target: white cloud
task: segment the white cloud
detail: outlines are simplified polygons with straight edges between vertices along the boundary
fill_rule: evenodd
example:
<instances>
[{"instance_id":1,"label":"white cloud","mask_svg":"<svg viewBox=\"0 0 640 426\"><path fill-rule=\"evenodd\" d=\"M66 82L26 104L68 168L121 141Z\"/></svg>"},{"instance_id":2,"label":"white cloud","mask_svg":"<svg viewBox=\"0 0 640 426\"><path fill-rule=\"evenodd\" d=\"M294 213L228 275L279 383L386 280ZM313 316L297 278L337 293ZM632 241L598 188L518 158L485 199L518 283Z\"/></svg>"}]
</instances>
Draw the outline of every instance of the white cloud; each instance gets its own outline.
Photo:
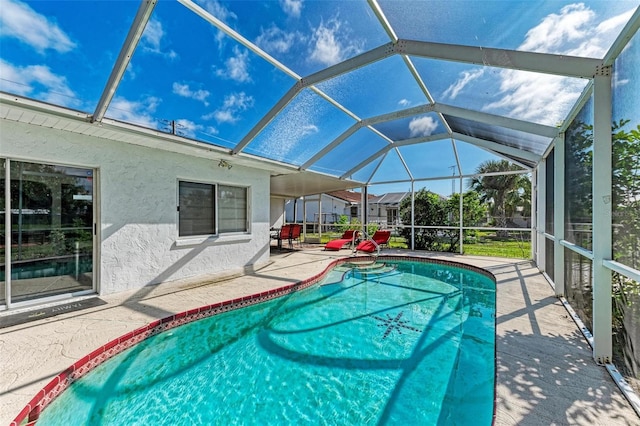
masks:
<instances>
[{"instance_id":1,"label":"white cloud","mask_svg":"<svg viewBox=\"0 0 640 426\"><path fill-rule=\"evenodd\" d=\"M125 77L131 80L133 80L136 78L137 74L136 70L132 63L133 62L129 62L125 70Z\"/></svg>"},{"instance_id":2,"label":"white cloud","mask_svg":"<svg viewBox=\"0 0 640 426\"><path fill-rule=\"evenodd\" d=\"M308 124L306 125L302 125L301 128L300 137L304 137L308 135L314 134L319 132L319 128L316 125L312 124Z\"/></svg>"},{"instance_id":3,"label":"white cloud","mask_svg":"<svg viewBox=\"0 0 640 426\"><path fill-rule=\"evenodd\" d=\"M603 58L609 48L624 26L630 19L633 14L633 10L616 16L602 22L595 26L587 36L574 49L566 51L566 54L578 56L585 56L599 58Z\"/></svg>"},{"instance_id":4,"label":"white cloud","mask_svg":"<svg viewBox=\"0 0 640 426\"><path fill-rule=\"evenodd\" d=\"M203 132L209 135L215 135L219 134L219 133L218 129L212 126L207 126Z\"/></svg>"},{"instance_id":5,"label":"white cloud","mask_svg":"<svg viewBox=\"0 0 640 426\"><path fill-rule=\"evenodd\" d=\"M213 114L213 118L219 123L233 123L235 122L239 119L233 115L232 111L228 110L216 110ZM210 116L206 116L206 118L210 118Z\"/></svg>"},{"instance_id":6,"label":"white cloud","mask_svg":"<svg viewBox=\"0 0 640 426\"><path fill-rule=\"evenodd\" d=\"M175 120L176 126L176 133L179 135L194 138L197 132L199 132L205 129L205 127L186 119L179 119Z\"/></svg>"},{"instance_id":7,"label":"white cloud","mask_svg":"<svg viewBox=\"0 0 640 426\"><path fill-rule=\"evenodd\" d=\"M482 110L499 113L516 118L554 126L566 118L566 114L577 99L585 86L585 80L512 70L503 70L498 73L499 81L497 92L499 100L486 104ZM548 15L536 26L527 32L524 42L519 46L517 50L529 50L546 53L602 58L613 41L631 15L631 11L598 23L596 13L581 3L564 6L559 13Z\"/></svg>"},{"instance_id":8,"label":"white cloud","mask_svg":"<svg viewBox=\"0 0 640 426\"><path fill-rule=\"evenodd\" d=\"M143 47L149 50L156 52L160 51L160 43L164 34L161 22L154 18L149 21L146 26L142 36L141 40Z\"/></svg>"},{"instance_id":9,"label":"white cloud","mask_svg":"<svg viewBox=\"0 0 640 426\"><path fill-rule=\"evenodd\" d=\"M32 65L24 67L15 66L10 63L0 59L0 90L20 95L36 98L53 104L71 107L80 105L80 102L73 90L69 87L66 77L53 73L49 67L44 65Z\"/></svg>"},{"instance_id":10,"label":"white cloud","mask_svg":"<svg viewBox=\"0 0 640 426\"><path fill-rule=\"evenodd\" d=\"M561 10L559 14L551 14L545 17L538 25L527 32L524 43L520 47L521 50L549 53L559 53L566 48L567 43L574 43L584 39L589 31L589 27L596 14L582 3L564 6Z\"/></svg>"},{"instance_id":11,"label":"white cloud","mask_svg":"<svg viewBox=\"0 0 640 426\"><path fill-rule=\"evenodd\" d=\"M410 134L411 137L427 136L431 135L436 128L437 128L438 124L434 118L429 116L422 116L424 117L413 118L409 124Z\"/></svg>"},{"instance_id":12,"label":"white cloud","mask_svg":"<svg viewBox=\"0 0 640 426\"><path fill-rule=\"evenodd\" d=\"M230 25L232 20L237 20L237 16L231 11L225 7L216 0L196 0L196 3L200 4L201 6L215 17L219 19L226 24ZM226 36L224 32L217 30L216 36L215 38L218 44L219 49L222 49L223 43Z\"/></svg>"},{"instance_id":13,"label":"white cloud","mask_svg":"<svg viewBox=\"0 0 640 426\"><path fill-rule=\"evenodd\" d=\"M2 30L0 34L2 37L7 36L14 37L34 48L37 51L41 53L48 49L52 49L62 53L68 52L75 48L76 44L70 38L56 23L49 20L44 16L36 12L26 4L15 0L4 0L1 2L2 8L2 13L0 13L0 26Z\"/></svg>"},{"instance_id":14,"label":"white cloud","mask_svg":"<svg viewBox=\"0 0 640 426\"><path fill-rule=\"evenodd\" d=\"M273 24L267 30L262 29L260 34L256 39L256 45L257 45L267 52L272 53L285 53L289 51L295 43L296 39L301 38L301 35L296 33L288 33Z\"/></svg>"},{"instance_id":15,"label":"white cloud","mask_svg":"<svg viewBox=\"0 0 640 426\"><path fill-rule=\"evenodd\" d=\"M150 128L157 128L158 122L153 116L162 99L155 97L147 97L140 101L130 101L121 97L115 97L111 103L107 112L107 117L114 119L132 123Z\"/></svg>"},{"instance_id":16,"label":"white cloud","mask_svg":"<svg viewBox=\"0 0 640 426\"><path fill-rule=\"evenodd\" d=\"M280 0L280 4L283 10L288 16L296 18L300 17L301 12L303 4L303 0Z\"/></svg>"},{"instance_id":17,"label":"white cloud","mask_svg":"<svg viewBox=\"0 0 640 426\"><path fill-rule=\"evenodd\" d=\"M455 99L458 95L468 84L477 79L481 77L484 73L484 69L478 69L471 71L464 71L460 73L458 80L451 85L443 92L443 97L451 99Z\"/></svg>"},{"instance_id":18,"label":"white cloud","mask_svg":"<svg viewBox=\"0 0 640 426\"><path fill-rule=\"evenodd\" d=\"M517 48L520 50L588 57L602 58L623 27L633 14L633 9L598 23L596 13L582 3L564 6L558 14L551 14L546 17L536 26L527 32L524 42Z\"/></svg>"},{"instance_id":19,"label":"white cloud","mask_svg":"<svg viewBox=\"0 0 640 426\"><path fill-rule=\"evenodd\" d=\"M612 84L614 88L618 88L623 86L627 84L629 84L630 80L628 79L621 79L619 73L614 73L613 76L613 80Z\"/></svg>"},{"instance_id":20,"label":"white cloud","mask_svg":"<svg viewBox=\"0 0 640 426\"><path fill-rule=\"evenodd\" d=\"M165 35L162 24L158 19L152 18L147 24L141 38L141 46L143 51L161 55L171 59L177 58L177 54L174 50L163 51L162 42Z\"/></svg>"},{"instance_id":21,"label":"white cloud","mask_svg":"<svg viewBox=\"0 0 640 426\"><path fill-rule=\"evenodd\" d=\"M225 69L220 69L216 70L216 75L221 77L239 82L250 82L251 80L248 70L249 55L247 50L242 50L236 45L233 50L234 56L229 57L225 62Z\"/></svg>"},{"instance_id":22,"label":"white cloud","mask_svg":"<svg viewBox=\"0 0 640 426\"><path fill-rule=\"evenodd\" d=\"M196 3L200 4L202 7L214 16L222 21L227 23L231 19L237 19L237 15L236 15L228 9L223 6L219 1L215 0L196 0Z\"/></svg>"},{"instance_id":23,"label":"white cloud","mask_svg":"<svg viewBox=\"0 0 640 426\"><path fill-rule=\"evenodd\" d=\"M356 55L362 51L362 44L351 37L350 32L347 27L343 28L344 23L337 18L333 18L326 23L322 22L313 32L310 59L321 64L328 66L336 64L349 57Z\"/></svg>"},{"instance_id":24,"label":"white cloud","mask_svg":"<svg viewBox=\"0 0 640 426\"><path fill-rule=\"evenodd\" d=\"M627 24L633 15L635 9L631 9L625 13L620 14L602 22L597 26L596 31L598 33L602 33L604 34L612 32L619 33L623 27Z\"/></svg>"},{"instance_id":25,"label":"white cloud","mask_svg":"<svg viewBox=\"0 0 640 426\"><path fill-rule=\"evenodd\" d=\"M411 103L410 101L406 99L403 99L398 102L398 105L404 108L405 108L411 105Z\"/></svg>"},{"instance_id":26,"label":"white cloud","mask_svg":"<svg viewBox=\"0 0 640 426\"><path fill-rule=\"evenodd\" d=\"M210 92L206 90L200 89L194 91L186 84L181 84L175 81L172 86L173 93L178 95L184 97L196 100L204 103L205 106L208 106L207 98L210 96Z\"/></svg>"},{"instance_id":27,"label":"white cloud","mask_svg":"<svg viewBox=\"0 0 640 426\"><path fill-rule=\"evenodd\" d=\"M245 92L240 92L238 93L233 93L226 96L221 107L209 114L203 116L203 119L208 120L213 118L219 123L232 123L236 122L241 118L237 115L241 112L245 111L253 106L255 102L253 96L247 96Z\"/></svg>"},{"instance_id":28,"label":"white cloud","mask_svg":"<svg viewBox=\"0 0 640 426\"><path fill-rule=\"evenodd\" d=\"M3 76L0 80L0 90L20 95L29 96L34 89L31 84L32 80L24 70L23 68L17 67L1 59L0 60L0 76Z\"/></svg>"},{"instance_id":29,"label":"white cloud","mask_svg":"<svg viewBox=\"0 0 640 426\"><path fill-rule=\"evenodd\" d=\"M500 99L484 106L483 111L498 111L515 118L536 122L553 126L563 119L569 108L577 99L585 84L584 80L565 78L556 76L509 70L501 71Z\"/></svg>"}]
</instances>

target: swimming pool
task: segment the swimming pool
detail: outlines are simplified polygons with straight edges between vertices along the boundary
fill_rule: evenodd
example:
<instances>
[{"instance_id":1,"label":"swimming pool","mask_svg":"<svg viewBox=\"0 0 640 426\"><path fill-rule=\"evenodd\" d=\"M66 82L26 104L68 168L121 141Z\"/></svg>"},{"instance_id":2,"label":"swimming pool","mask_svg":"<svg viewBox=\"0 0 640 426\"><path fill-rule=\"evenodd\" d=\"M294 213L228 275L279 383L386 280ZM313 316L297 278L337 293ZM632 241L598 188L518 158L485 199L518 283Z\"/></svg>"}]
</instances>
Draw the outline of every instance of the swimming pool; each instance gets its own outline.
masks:
<instances>
[{"instance_id":1,"label":"swimming pool","mask_svg":"<svg viewBox=\"0 0 640 426\"><path fill-rule=\"evenodd\" d=\"M149 326L145 332L131 333L80 362L51 388L50 399L61 393L40 415L38 424L411 424L490 424L493 416L495 364L495 280L490 275L451 263L417 262L381 257L377 264L338 262L335 268L298 286L183 313Z\"/></svg>"}]
</instances>

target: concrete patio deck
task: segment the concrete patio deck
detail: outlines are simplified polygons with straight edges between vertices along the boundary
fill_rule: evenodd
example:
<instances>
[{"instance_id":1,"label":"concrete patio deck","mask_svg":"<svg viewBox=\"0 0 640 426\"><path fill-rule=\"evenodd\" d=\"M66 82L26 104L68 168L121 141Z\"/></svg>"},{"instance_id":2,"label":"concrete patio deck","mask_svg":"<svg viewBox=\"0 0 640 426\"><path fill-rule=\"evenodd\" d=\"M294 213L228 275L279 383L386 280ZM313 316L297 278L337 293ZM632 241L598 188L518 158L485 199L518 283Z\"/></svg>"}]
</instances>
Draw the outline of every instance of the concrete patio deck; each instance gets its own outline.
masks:
<instances>
[{"instance_id":1,"label":"concrete patio deck","mask_svg":"<svg viewBox=\"0 0 640 426\"><path fill-rule=\"evenodd\" d=\"M604 368L594 363L589 346L545 279L529 261L496 258L385 250L382 254L408 254L458 261L485 268L497 277L497 344L496 425L639 425L640 419ZM201 278L196 281L182 281L147 287L134 291L100 297L106 305L0 329L0 425L9 424L38 391L56 375L82 357L115 338L157 319L200 306L256 293L310 277L326 268L335 258L348 256L350 251L326 252L318 247L307 247L302 250L274 252L269 263L242 274Z\"/></svg>"}]
</instances>

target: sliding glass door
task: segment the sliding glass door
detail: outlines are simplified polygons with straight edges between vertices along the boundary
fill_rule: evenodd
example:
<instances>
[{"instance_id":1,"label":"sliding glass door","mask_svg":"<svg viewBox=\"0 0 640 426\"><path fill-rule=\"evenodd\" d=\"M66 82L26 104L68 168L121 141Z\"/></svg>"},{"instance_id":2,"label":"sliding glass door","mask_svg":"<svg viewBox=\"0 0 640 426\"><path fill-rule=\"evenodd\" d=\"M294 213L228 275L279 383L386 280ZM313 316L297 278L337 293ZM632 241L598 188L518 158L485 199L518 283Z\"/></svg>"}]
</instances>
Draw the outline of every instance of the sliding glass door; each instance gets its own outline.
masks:
<instances>
[{"instance_id":1,"label":"sliding glass door","mask_svg":"<svg viewBox=\"0 0 640 426\"><path fill-rule=\"evenodd\" d=\"M11 282L7 286L6 261L7 253L4 238L2 244L3 267L0 279L2 286L9 289L10 304L46 297L80 292L93 289L94 217L93 204L94 186L92 169L88 169L8 160L10 171L10 200L6 200L4 189L2 195L2 212L6 215L6 205L10 210L10 272ZM1 187L6 185L4 174ZM6 228L3 216L2 228Z\"/></svg>"},{"instance_id":2,"label":"sliding glass door","mask_svg":"<svg viewBox=\"0 0 640 426\"><path fill-rule=\"evenodd\" d=\"M5 192L6 172L7 161L3 158L0 161L1 168L0 173L0 307L6 306L6 298L7 290L5 277L6 273L6 248L5 250L7 236L6 229L6 216L5 212L6 208Z\"/></svg>"}]
</instances>

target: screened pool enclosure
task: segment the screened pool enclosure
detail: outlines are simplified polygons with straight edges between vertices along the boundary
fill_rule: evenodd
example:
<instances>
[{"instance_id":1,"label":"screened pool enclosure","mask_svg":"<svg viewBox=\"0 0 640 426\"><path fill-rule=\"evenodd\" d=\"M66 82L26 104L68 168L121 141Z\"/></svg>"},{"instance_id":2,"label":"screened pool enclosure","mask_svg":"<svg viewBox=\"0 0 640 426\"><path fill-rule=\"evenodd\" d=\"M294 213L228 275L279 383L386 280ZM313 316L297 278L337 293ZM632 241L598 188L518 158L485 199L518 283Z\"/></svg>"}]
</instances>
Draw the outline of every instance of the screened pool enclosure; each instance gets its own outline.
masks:
<instances>
[{"instance_id":1,"label":"screened pool enclosure","mask_svg":"<svg viewBox=\"0 0 640 426\"><path fill-rule=\"evenodd\" d=\"M531 241L530 255L586 328L596 362L611 366L612 361L630 380L640 377L640 275L640 10L637 1L509 1L239 1L191 0L126 2L1 0L0 114L3 126L10 122L32 125L45 140L48 131L95 137L105 144L115 141L208 158L214 168L250 167L268 172L270 199L283 200L347 189L369 194L408 192L412 214L401 225L409 231L408 246L413 249L416 226L413 196L421 190L460 201L457 216L426 227L458 231L463 252L465 230L481 226L508 231L523 231ZM18 249L18 217L29 219L17 204L18 169L48 161L33 150L21 150L18 136L1 135L0 155L4 166L2 181L2 291L0 303L9 307L13 296L4 276ZM466 222L464 196L481 177L521 175L531 183L520 210L520 224L497 221ZM85 236L82 254L91 257L91 214L68 224ZM92 187L84 185L84 197L69 200L92 204ZM505 161L509 169L491 170L485 165ZM58 164L67 171L83 163ZM247 217L242 215L237 228L242 232ZM248 189L233 189L246 200ZM483 201L496 204L495 196ZM48 230L41 237L52 239Z\"/></svg>"}]
</instances>

